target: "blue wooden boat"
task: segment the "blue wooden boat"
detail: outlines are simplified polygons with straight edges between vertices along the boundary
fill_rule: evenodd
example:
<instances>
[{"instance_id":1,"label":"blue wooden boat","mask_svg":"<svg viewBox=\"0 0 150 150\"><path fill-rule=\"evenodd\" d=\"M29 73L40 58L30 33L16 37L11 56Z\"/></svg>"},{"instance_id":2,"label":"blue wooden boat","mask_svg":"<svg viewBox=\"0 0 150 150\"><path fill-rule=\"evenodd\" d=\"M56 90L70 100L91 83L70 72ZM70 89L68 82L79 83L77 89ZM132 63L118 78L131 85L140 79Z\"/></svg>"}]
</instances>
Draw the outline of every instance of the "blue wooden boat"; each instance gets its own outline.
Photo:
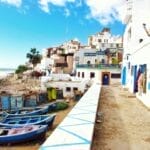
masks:
<instances>
[{"instance_id":1,"label":"blue wooden boat","mask_svg":"<svg viewBox=\"0 0 150 150\"><path fill-rule=\"evenodd\" d=\"M27 109L22 109L14 110L7 112L4 111L2 114L3 116L12 117L17 117L21 116L19 117L23 116L38 115L42 115L48 113L49 109L49 106L44 106L42 107L28 108L29 109L25 108Z\"/></svg>"},{"instance_id":2,"label":"blue wooden boat","mask_svg":"<svg viewBox=\"0 0 150 150\"><path fill-rule=\"evenodd\" d=\"M42 138L44 138L47 130L47 125L29 125L31 126L27 126L16 128L0 128L0 144L17 143L19 143L28 141L37 139Z\"/></svg>"},{"instance_id":3,"label":"blue wooden boat","mask_svg":"<svg viewBox=\"0 0 150 150\"><path fill-rule=\"evenodd\" d=\"M7 117L7 116L1 119L0 123L0 127L17 127L29 125L45 125L45 124L49 126L53 126L52 125L56 116L56 114L53 114L49 115L40 115L28 116L12 117Z\"/></svg>"},{"instance_id":4,"label":"blue wooden boat","mask_svg":"<svg viewBox=\"0 0 150 150\"><path fill-rule=\"evenodd\" d=\"M55 110L57 105L57 102L51 102L53 103L49 103L43 106L47 106L48 108L49 113L50 112Z\"/></svg>"}]
</instances>

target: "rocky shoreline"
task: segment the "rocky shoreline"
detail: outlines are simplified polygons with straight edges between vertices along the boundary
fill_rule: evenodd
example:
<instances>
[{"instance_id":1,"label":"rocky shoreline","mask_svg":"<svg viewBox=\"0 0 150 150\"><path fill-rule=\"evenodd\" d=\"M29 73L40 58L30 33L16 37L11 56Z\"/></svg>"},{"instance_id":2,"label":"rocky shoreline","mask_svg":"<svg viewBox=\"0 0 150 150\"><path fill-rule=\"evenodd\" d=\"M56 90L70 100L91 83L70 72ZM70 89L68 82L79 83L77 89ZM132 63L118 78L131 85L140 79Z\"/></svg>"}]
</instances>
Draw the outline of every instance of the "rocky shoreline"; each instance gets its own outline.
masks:
<instances>
[{"instance_id":1,"label":"rocky shoreline","mask_svg":"<svg viewBox=\"0 0 150 150\"><path fill-rule=\"evenodd\" d=\"M0 93L7 92L5 93L14 94L26 94L30 92L40 92L41 90L40 84L40 80L39 78L31 77L23 75L11 74L13 75L8 76L4 78L0 79Z\"/></svg>"}]
</instances>

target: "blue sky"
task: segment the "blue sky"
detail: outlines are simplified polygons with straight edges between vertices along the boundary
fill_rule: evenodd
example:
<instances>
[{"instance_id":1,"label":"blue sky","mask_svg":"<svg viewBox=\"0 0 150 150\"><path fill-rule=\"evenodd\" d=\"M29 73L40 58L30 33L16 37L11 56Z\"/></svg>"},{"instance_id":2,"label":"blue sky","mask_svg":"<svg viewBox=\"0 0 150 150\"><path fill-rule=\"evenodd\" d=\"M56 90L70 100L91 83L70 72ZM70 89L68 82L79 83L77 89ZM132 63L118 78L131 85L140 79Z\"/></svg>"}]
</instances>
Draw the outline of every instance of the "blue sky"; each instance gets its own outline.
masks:
<instances>
[{"instance_id":1,"label":"blue sky","mask_svg":"<svg viewBox=\"0 0 150 150\"><path fill-rule=\"evenodd\" d=\"M20 64L24 64L26 60L26 53L30 51L30 49L34 47L41 52L41 49L61 44L66 41L76 38L80 40L82 44L87 44L87 37L100 31L104 27L110 27L113 35L123 35L124 31L124 26L121 21L123 14L123 4L124 0L61 0L0 0L0 67L15 67Z\"/></svg>"}]
</instances>

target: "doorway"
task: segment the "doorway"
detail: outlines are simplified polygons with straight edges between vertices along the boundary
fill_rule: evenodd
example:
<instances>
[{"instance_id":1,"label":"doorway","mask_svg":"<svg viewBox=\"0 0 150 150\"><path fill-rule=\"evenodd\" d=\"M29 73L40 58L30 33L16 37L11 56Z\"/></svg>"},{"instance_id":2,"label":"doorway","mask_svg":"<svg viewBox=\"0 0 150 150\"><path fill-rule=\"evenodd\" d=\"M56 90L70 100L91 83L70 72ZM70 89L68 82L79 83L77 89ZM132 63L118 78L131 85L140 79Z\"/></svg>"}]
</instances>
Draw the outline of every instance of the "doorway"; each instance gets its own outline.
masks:
<instances>
[{"instance_id":1,"label":"doorway","mask_svg":"<svg viewBox=\"0 0 150 150\"><path fill-rule=\"evenodd\" d=\"M102 85L109 85L110 81L110 72L102 72Z\"/></svg>"}]
</instances>

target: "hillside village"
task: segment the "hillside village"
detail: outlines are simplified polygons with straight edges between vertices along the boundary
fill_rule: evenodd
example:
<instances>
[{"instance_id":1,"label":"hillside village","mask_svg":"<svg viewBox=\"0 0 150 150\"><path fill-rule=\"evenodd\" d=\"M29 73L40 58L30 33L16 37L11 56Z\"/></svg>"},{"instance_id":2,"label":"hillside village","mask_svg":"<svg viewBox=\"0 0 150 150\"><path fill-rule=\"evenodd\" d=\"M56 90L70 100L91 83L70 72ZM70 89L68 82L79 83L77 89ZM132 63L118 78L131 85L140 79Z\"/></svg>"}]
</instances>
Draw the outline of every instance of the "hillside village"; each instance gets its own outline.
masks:
<instances>
[{"instance_id":1,"label":"hillside village","mask_svg":"<svg viewBox=\"0 0 150 150\"><path fill-rule=\"evenodd\" d=\"M81 45L80 41L76 39L71 40L57 47L51 47L44 49L43 50L41 63L36 66L35 70L42 70L50 73L62 73L75 74L77 65L99 65L104 64L111 65L109 64L117 65L121 64L122 60L123 46L123 41L121 36L113 36L111 33L111 29L107 28L103 28L102 31L88 37L88 44L86 45Z\"/></svg>"}]
</instances>

